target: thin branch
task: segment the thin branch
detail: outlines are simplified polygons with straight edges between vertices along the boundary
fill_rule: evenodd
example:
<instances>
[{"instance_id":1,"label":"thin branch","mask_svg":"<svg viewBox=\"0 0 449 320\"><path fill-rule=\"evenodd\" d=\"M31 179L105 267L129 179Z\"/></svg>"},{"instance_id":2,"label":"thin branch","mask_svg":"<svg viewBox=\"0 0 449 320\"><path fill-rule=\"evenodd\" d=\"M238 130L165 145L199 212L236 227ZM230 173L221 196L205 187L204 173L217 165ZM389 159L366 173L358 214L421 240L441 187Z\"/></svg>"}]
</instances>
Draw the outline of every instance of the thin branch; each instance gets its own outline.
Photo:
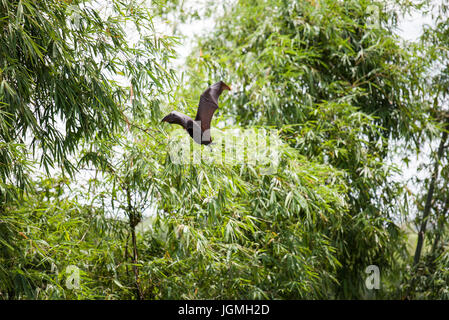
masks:
<instances>
[{"instance_id":1,"label":"thin branch","mask_svg":"<svg viewBox=\"0 0 449 320\"><path fill-rule=\"evenodd\" d=\"M448 137L448 131L444 129L441 139L437 154L437 158L435 160L434 168L431 180L428 191L421 224L420 229L418 235L418 239L414 259L414 265L418 264L420 260L426 230L427 226L427 222L431 209L432 200L436 182L438 178L440 159L442 158L446 141ZM449 116L446 120L446 126L449 125Z\"/></svg>"}]
</instances>

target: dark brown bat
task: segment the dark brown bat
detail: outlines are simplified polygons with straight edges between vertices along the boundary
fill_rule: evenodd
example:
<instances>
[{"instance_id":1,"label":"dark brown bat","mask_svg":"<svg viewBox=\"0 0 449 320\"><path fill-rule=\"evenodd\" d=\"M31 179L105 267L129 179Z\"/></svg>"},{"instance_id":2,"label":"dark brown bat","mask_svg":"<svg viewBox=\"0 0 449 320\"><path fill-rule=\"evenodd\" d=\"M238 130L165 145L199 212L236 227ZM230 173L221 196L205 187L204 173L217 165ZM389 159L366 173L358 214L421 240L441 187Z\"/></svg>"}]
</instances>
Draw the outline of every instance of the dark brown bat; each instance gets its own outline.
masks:
<instances>
[{"instance_id":1,"label":"dark brown bat","mask_svg":"<svg viewBox=\"0 0 449 320\"><path fill-rule=\"evenodd\" d=\"M231 90L231 88L222 81L219 81L206 89L202 94L200 98L199 105L195 119L195 121L185 114L175 111L173 111L162 119L162 122L166 122L181 125L186 130L196 143L207 145L211 143L212 141L210 134L210 126L211 120L215 111L218 107L218 99L223 90Z\"/></svg>"}]
</instances>

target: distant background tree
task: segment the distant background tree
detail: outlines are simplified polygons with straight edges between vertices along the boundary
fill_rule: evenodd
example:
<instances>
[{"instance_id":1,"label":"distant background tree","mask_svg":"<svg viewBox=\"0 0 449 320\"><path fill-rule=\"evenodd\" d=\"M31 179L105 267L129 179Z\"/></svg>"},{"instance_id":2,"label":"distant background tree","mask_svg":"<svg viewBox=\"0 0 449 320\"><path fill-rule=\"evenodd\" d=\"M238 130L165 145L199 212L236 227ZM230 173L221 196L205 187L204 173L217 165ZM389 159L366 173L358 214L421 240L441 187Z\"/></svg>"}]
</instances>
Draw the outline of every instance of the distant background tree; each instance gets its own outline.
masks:
<instances>
[{"instance_id":1,"label":"distant background tree","mask_svg":"<svg viewBox=\"0 0 449 320\"><path fill-rule=\"evenodd\" d=\"M415 221L418 232L414 246L413 264L412 273L405 278L409 280L406 285L410 297L437 299L447 299L449 294L447 265L449 256L447 251L448 239L448 225L449 199L447 190L448 182L448 148L449 112L448 98L449 90L449 71L448 67L449 49L448 35L449 31L448 16L449 3L445 1L438 2L428 1L423 8L435 23L424 28L424 32L420 39L422 46L421 56L429 61L427 72L429 76L422 80L427 86L426 95L430 105L430 115L435 119L436 125L434 130L423 131L420 154L426 154L426 160L418 169L426 174L416 178L417 183L420 187L417 196L419 210Z\"/></svg>"}]
</instances>

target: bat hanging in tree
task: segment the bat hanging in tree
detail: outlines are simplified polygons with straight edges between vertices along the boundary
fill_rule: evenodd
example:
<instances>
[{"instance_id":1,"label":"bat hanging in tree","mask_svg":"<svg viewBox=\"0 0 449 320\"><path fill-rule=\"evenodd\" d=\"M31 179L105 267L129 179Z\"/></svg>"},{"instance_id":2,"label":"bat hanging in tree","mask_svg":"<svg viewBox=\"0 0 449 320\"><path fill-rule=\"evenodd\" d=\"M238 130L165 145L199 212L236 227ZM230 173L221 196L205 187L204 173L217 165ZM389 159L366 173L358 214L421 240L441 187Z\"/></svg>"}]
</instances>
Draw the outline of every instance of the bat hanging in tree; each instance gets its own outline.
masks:
<instances>
[{"instance_id":1,"label":"bat hanging in tree","mask_svg":"<svg viewBox=\"0 0 449 320\"><path fill-rule=\"evenodd\" d=\"M219 81L206 89L201 95L196 116L194 121L188 116L182 113L175 111L173 111L162 119L162 122L166 122L181 125L186 130L196 143L207 145L211 143L212 141L210 133L210 126L211 120L215 111L218 107L218 99L223 90L231 90L231 88L222 81Z\"/></svg>"}]
</instances>

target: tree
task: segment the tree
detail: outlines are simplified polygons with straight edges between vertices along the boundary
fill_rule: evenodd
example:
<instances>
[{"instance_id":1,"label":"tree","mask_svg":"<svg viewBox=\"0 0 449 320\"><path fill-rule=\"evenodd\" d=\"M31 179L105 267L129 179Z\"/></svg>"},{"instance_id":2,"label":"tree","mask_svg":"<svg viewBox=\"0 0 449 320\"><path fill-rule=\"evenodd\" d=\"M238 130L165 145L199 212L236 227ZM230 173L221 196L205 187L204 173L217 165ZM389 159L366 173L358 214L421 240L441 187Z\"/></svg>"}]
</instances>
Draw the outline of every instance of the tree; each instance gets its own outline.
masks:
<instances>
[{"instance_id":1,"label":"tree","mask_svg":"<svg viewBox=\"0 0 449 320\"><path fill-rule=\"evenodd\" d=\"M427 160L420 169L425 170L427 177L420 181L421 188L418 193L418 200L421 204L415 222L418 229L417 241L414 253L412 273L407 284L409 297L426 298L439 298L446 297L448 288L445 280L447 276L446 268L447 256L445 248L447 241L447 221L449 206L447 193L448 173L447 153L448 119L447 99L448 95L448 74L447 63L449 56L447 36L448 30L447 13L448 5L446 1L439 3L427 2L425 8L434 18L435 25L426 27L420 39L423 47L424 56L430 61L427 72L428 76L423 82L427 86L426 95L428 100L431 105L430 114L435 123L433 130L424 131L428 147L422 152L427 152Z\"/></svg>"},{"instance_id":2,"label":"tree","mask_svg":"<svg viewBox=\"0 0 449 320\"><path fill-rule=\"evenodd\" d=\"M226 102L224 113L230 113L235 122L244 125L271 125L279 129L285 142L309 159L345 171L346 198L349 208L349 216L338 235L325 234L336 249L337 260L341 265L336 276L338 282L332 296L345 298L363 297L366 293L363 283L365 268L373 263L382 267L384 274L392 273L400 258L407 256L400 227L396 222L403 213L403 186L392 179L398 167L388 164L387 159L398 142L405 141L409 148L421 133L420 124L426 124L429 105L420 98L425 87L420 82L424 67L413 54L402 49L399 38L393 33L398 12L377 1L240 1L229 7L218 21L215 32L198 40L198 46L193 52L190 62L193 87L199 87L200 79L206 76L211 78L226 77L238 92ZM373 7L379 15L373 17Z\"/></svg>"},{"instance_id":3,"label":"tree","mask_svg":"<svg viewBox=\"0 0 449 320\"><path fill-rule=\"evenodd\" d=\"M77 173L78 167L77 151L81 143L87 143L96 139L114 139L114 134L126 125L127 117L139 114L150 105L155 114L163 92L168 94L174 78L174 72L168 69L168 61L172 58L175 39L161 35L156 36L148 8L136 2L111 1L103 2L107 8L101 8L99 3L88 1L1 1L0 6L0 47L0 212L2 227L1 242L5 247L0 258L1 264L10 265L18 256L19 262L12 270L2 269L1 277L5 284L0 293L8 298L39 297L39 290L45 289L31 272L35 265L48 267L46 253L42 257L42 266L34 260L30 262L20 243L16 245L17 234L21 234L33 244L37 237L45 237L40 231L46 228L31 218L34 208L20 203L34 202L34 181L29 175L39 170L34 162L37 157L47 174L60 168L63 175ZM86 212L85 208L69 201L68 206L55 211L56 216L74 208L82 213ZM49 197L47 201L37 195L43 203L37 205L44 207L52 202ZM95 208L88 212L104 212L103 208ZM36 234L25 226L37 229ZM53 262L64 264L64 259ZM50 214L43 219L51 219ZM44 274L50 270L40 270Z\"/></svg>"},{"instance_id":4,"label":"tree","mask_svg":"<svg viewBox=\"0 0 449 320\"><path fill-rule=\"evenodd\" d=\"M67 192L70 181L66 178L60 177L51 179L43 177L33 185L35 192L25 194L20 203L9 204L1 217L0 232L1 249L0 254L0 299L107 299L132 298L133 281L127 274L123 264L122 245L125 240L127 227L123 221L111 218L104 209L78 202L79 196ZM67 284L76 267L80 279L71 286Z\"/></svg>"},{"instance_id":5,"label":"tree","mask_svg":"<svg viewBox=\"0 0 449 320\"><path fill-rule=\"evenodd\" d=\"M91 139L95 136L109 137L122 122L125 102L129 99L131 86L134 97L133 112L138 112L144 101L140 99L144 92L149 101L153 100L155 90L163 90L174 74L166 70L166 63L173 53L171 46L174 42L168 37L150 37L153 33L152 17L144 6L138 6L135 2L125 3L114 1L107 2L107 8L102 12L86 1L50 1L40 2L24 0L20 1L4 1L0 4L2 37L0 41L0 94L1 116L0 135L2 143L0 172L3 183L9 182L23 189L27 180L23 163L28 158L22 147L39 150L40 163L48 172L54 161L65 171L73 173L75 168L69 157L76 149L81 139ZM138 41L133 45L124 29L125 23L134 27ZM8 188L4 188L0 194L4 203Z\"/></svg>"},{"instance_id":6,"label":"tree","mask_svg":"<svg viewBox=\"0 0 449 320\"><path fill-rule=\"evenodd\" d=\"M188 60L186 73L178 83L173 71L169 71L175 39L158 35L152 26L153 16L134 2L111 1L103 10L98 2L44 2L26 1L2 1L1 76L0 147L1 156L0 267L0 297L10 299L106 298L110 299L232 299L403 298L405 289L412 293L409 297L447 297L447 198L447 133L442 122L446 102L447 84L444 67L435 76L432 59L445 66L446 52L445 21L426 33L427 38L404 49L394 31L401 8L375 1L322 1L244 0L223 4L223 12L212 32L199 39ZM163 115L173 108L194 115L201 91L220 79L232 85L231 95L223 95L211 128L215 145L197 146L184 131L159 123ZM414 252L409 252L403 223L412 210L408 196L415 196L397 177L400 162L408 163L410 154L423 154L429 145L441 146L441 152L431 152L428 160L436 178L419 181L417 220L423 227L421 262L408 271ZM374 265L380 267L381 288L375 292L366 289L367 267ZM154 15L167 16L179 1L152 2ZM46 171L40 179L33 160L38 157ZM50 179L48 172L59 167L62 174ZM131 24L138 42L126 36ZM189 18L181 9L179 19Z\"/></svg>"}]
</instances>

